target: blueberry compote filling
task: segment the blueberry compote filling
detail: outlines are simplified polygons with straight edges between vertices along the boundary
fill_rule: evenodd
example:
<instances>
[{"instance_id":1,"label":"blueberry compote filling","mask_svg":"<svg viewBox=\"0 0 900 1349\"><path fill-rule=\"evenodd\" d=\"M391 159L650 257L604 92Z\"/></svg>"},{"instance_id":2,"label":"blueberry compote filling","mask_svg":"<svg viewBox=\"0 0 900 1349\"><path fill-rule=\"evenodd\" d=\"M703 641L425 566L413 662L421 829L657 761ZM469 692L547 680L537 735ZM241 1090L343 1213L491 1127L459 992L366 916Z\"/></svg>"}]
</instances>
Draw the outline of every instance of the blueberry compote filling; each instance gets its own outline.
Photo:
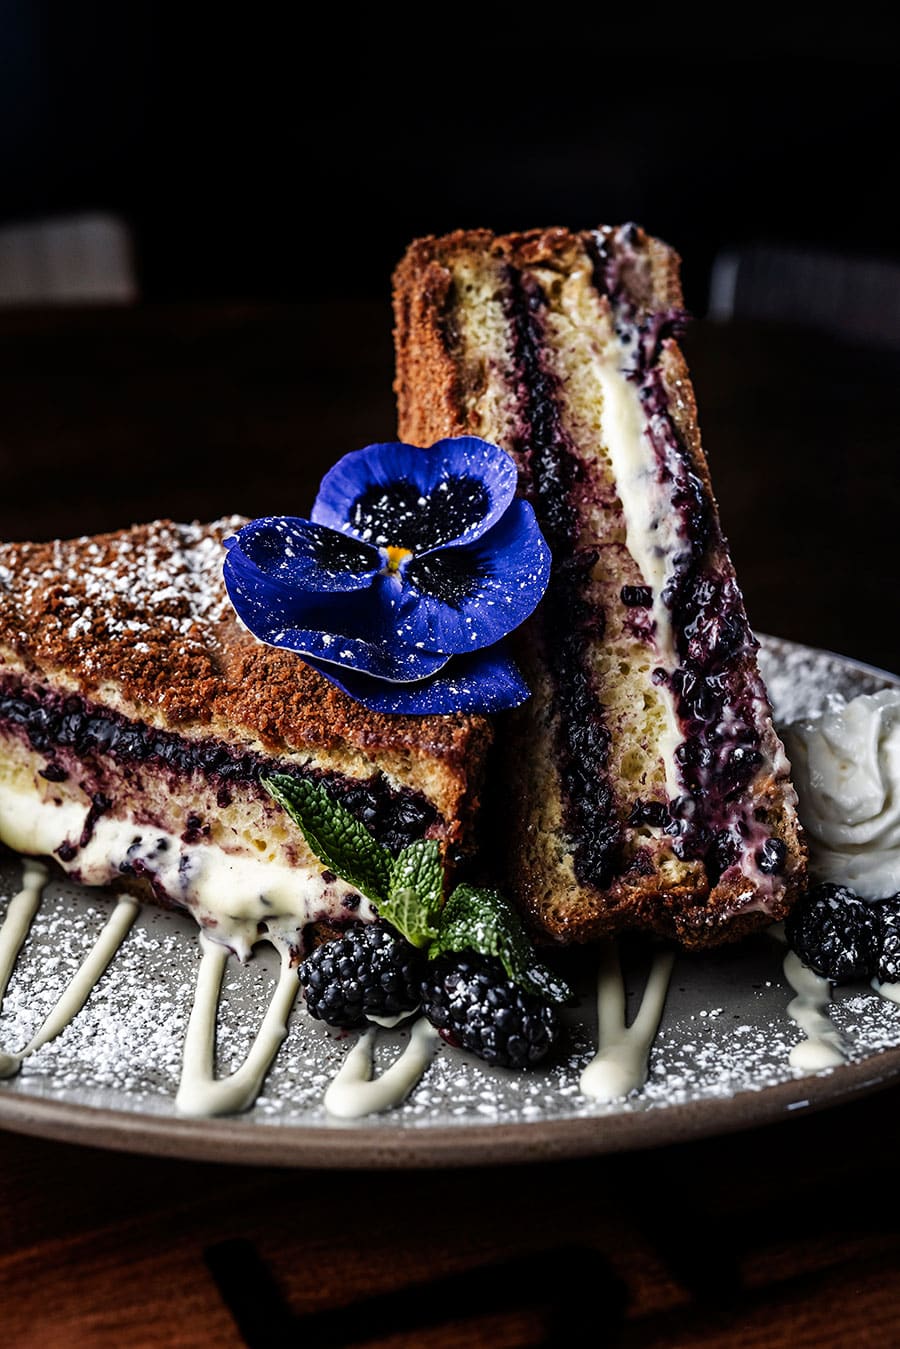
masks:
<instances>
[{"instance_id":1,"label":"blueberry compote filling","mask_svg":"<svg viewBox=\"0 0 900 1349\"><path fill-rule=\"evenodd\" d=\"M231 785L259 784L261 775L276 773L312 777L326 784L329 791L391 851L398 851L423 834L438 820L436 810L424 797L408 789L394 789L380 772L362 782L337 774L301 768L289 761L268 759L251 751L242 753L214 739L188 739L93 705L77 694L61 695L42 688L25 689L16 677L0 679L0 726L25 737L34 750L49 757L41 775L50 782L65 781L69 772L55 761L70 751L79 761L101 756L122 764L146 764L186 778L197 772L223 792ZM96 821L113 804L100 793L94 793L80 846L85 846ZM200 842L204 835L203 820L189 816L185 822L184 842ZM258 786L260 797L268 797L263 786Z\"/></svg>"},{"instance_id":2,"label":"blueberry compote filling","mask_svg":"<svg viewBox=\"0 0 900 1349\"><path fill-rule=\"evenodd\" d=\"M554 679L561 734L560 780L566 784L565 804L567 828L571 838L575 873L581 880L604 888L619 869L623 834L615 814L613 789L609 769L610 736L584 655L584 635L602 633L603 617L582 600L583 581L598 559L594 550L576 551L576 516L570 498L583 472L561 423L557 382L542 361L544 294L534 279L508 266L506 306L514 336L514 353L522 428L514 448L530 474L532 502L554 559L550 582L541 609L545 629L547 658Z\"/></svg>"},{"instance_id":3,"label":"blueberry compote filling","mask_svg":"<svg viewBox=\"0 0 900 1349\"><path fill-rule=\"evenodd\" d=\"M668 803L636 801L626 824L663 829L681 860L702 860L711 886L735 866L769 879L784 870L787 849L771 837L746 801L747 789L763 764L758 711L768 700L754 661L757 644L749 628L739 589L727 565L727 551L707 485L696 472L672 412L661 361L667 338L679 336L685 316L679 309L640 315L627 289L640 260L634 250L637 234L621 229L613 240L595 235L592 278L595 289L610 302L616 333L629 362L628 377L637 387L668 508L677 519L678 550L669 559L668 580L660 598L671 616L676 666L654 670L652 683L670 687L682 740L675 753L675 774L682 791ZM554 679L562 745L560 771L576 875L581 881L605 887L623 867L623 830L617 822L609 763L611 736L584 654L583 636L603 626L603 613L591 612L580 596L598 554L577 547L578 517L574 502L585 471L562 423L560 389L543 356L547 298L535 278L508 265L505 307L511 326L521 429L513 446L529 480L529 493L554 556L553 574L542 609L548 661ZM636 612L627 629L652 645L654 625L640 615L654 603L651 586L626 584L619 595L623 606Z\"/></svg>"},{"instance_id":4,"label":"blueberry compote filling","mask_svg":"<svg viewBox=\"0 0 900 1349\"><path fill-rule=\"evenodd\" d=\"M765 838L758 821L748 817L740 799L763 763L757 708L766 705L766 693L752 661L758 645L750 630L735 578L716 566L716 555L725 556L725 545L706 484L697 476L672 414L661 362L665 338L678 335L685 316L678 311L650 314L640 320L622 285L622 271L633 265L627 231L619 231L617 250L602 236L595 236L593 282L613 306L617 335L633 354L629 378L636 383L647 418L647 433L659 462L659 481L667 484L672 510L680 520L681 551L671 559L671 575L662 597L671 614L679 665L668 677L684 738L675 755L685 796L672 802L666 832L673 838L673 851L682 859L703 859L711 885L746 855L759 872L770 877L783 870L787 850L781 840ZM637 586L621 598L625 604L637 604Z\"/></svg>"},{"instance_id":5,"label":"blueberry compote filling","mask_svg":"<svg viewBox=\"0 0 900 1349\"><path fill-rule=\"evenodd\" d=\"M622 587L620 595L623 604L628 607L648 608L652 602L652 591L650 587L627 585Z\"/></svg>"}]
</instances>

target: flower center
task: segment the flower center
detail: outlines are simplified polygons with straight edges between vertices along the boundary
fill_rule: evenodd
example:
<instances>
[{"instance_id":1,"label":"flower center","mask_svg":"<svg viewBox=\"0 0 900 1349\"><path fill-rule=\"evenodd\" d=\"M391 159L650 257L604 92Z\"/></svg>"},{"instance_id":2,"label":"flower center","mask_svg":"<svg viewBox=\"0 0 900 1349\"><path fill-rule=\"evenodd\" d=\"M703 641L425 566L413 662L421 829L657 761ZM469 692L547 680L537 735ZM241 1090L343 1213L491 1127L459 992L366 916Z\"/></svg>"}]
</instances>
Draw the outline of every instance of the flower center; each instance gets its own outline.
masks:
<instances>
[{"instance_id":1,"label":"flower center","mask_svg":"<svg viewBox=\"0 0 900 1349\"><path fill-rule=\"evenodd\" d=\"M398 575L403 564L413 556L413 551L406 548L394 546L383 546L380 551L385 559L385 565L381 573L392 577Z\"/></svg>"}]
</instances>

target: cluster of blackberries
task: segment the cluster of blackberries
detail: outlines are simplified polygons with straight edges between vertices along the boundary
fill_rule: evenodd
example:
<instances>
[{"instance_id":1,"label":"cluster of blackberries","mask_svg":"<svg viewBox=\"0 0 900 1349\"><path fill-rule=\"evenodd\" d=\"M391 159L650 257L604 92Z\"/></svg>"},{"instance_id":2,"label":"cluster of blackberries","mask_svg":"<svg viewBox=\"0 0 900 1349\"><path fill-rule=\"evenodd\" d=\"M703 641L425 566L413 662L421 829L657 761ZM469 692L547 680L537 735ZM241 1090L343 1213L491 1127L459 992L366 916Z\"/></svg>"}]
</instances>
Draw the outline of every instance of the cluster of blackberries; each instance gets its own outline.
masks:
<instances>
[{"instance_id":1,"label":"cluster of blackberries","mask_svg":"<svg viewBox=\"0 0 900 1349\"><path fill-rule=\"evenodd\" d=\"M401 1019L419 1008L448 1042L469 1050L496 1067L524 1068L547 1057L560 1031L557 1009L508 979L500 960L469 951L427 961L422 953L384 924L356 924L336 940L320 944L300 963L299 976L310 1014L332 1026L351 1027L363 1025L366 1019L385 1020Z\"/></svg>"},{"instance_id":2,"label":"cluster of blackberries","mask_svg":"<svg viewBox=\"0 0 900 1349\"><path fill-rule=\"evenodd\" d=\"M900 981L900 895L876 902L865 901L848 887L830 883L823 883L809 890L794 907L785 922L785 935L790 946L807 967L836 984L875 978L884 983Z\"/></svg>"}]
</instances>

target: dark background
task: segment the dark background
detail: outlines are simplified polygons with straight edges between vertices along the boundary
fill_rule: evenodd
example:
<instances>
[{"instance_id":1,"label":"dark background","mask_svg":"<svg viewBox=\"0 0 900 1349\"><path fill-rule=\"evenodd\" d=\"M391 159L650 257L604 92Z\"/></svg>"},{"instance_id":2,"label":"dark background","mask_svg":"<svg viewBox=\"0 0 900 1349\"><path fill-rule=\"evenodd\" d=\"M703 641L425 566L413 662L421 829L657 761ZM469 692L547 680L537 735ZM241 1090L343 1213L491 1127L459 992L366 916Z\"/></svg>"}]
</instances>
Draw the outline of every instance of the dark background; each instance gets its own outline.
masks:
<instances>
[{"instance_id":1,"label":"dark background","mask_svg":"<svg viewBox=\"0 0 900 1349\"><path fill-rule=\"evenodd\" d=\"M122 215L133 229L142 295L149 299L385 297L392 267L413 236L480 224L501 230L557 223L578 227L635 218L682 253L687 304L696 315L705 312L711 263L721 249L764 241L888 258L900 256L894 199L900 62L895 41L857 5L832 20L795 20L757 8L720 11L704 25L661 19L651 8L574 12L459 9L379 12L379 22L362 20L343 7L318 7L309 26L288 21L269 5L224 5L2 2L2 69L0 73L0 222L100 208Z\"/></svg>"},{"instance_id":2,"label":"dark background","mask_svg":"<svg viewBox=\"0 0 900 1349\"><path fill-rule=\"evenodd\" d=\"M859 5L833 19L797 20L759 8L722 11L702 25L639 9L577 11L381 10L371 22L344 8L318 9L309 25L284 19L285 6L246 5L234 16L222 6L0 0L0 227L86 213L111 212L129 227L141 303L129 306L0 307L0 539L39 539L120 528L141 519L308 513L320 475L345 451L395 434L390 272L413 236L479 225L498 230L636 220L680 251L690 325L685 343L721 514L754 627L900 670L900 630L891 618L898 586L896 450L900 435L900 249L896 189L900 55L892 35ZM780 272L750 271L731 318L707 317L713 263L729 251L749 256L761 245L790 250Z\"/></svg>"},{"instance_id":3,"label":"dark background","mask_svg":"<svg viewBox=\"0 0 900 1349\"><path fill-rule=\"evenodd\" d=\"M705 319L713 259L757 243L900 263L895 192L899 57L894 39L858 5L796 21L758 6L718 7L701 30L672 8L668 25L651 8L593 7L589 21L570 8L387 10L365 28L348 8L315 12L315 29L274 20L266 5L218 6L0 0L0 226L102 209L130 225L143 305L0 309L0 539L50 538L117 528L161 515L208 519L225 512L306 514L320 473L341 453L392 433L390 271L413 235L465 226L513 228L638 220L681 252L692 325L687 346L711 469L751 621L762 631L833 649L900 672L897 526L898 348L847 339L846 296L836 292L835 331L802 332L778 319ZM732 1136L568 1164L536 1160L518 1169L373 1175L280 1172L111 1154L29 1138L4 1140L0 1241L4 1345L268 1344L263 1319L283 1325L283 1343L336 1343L341 1327L382 1340L398 1320L430 1345L540 1345L543 1305L592 1322L606 1343L721 1349L897 1342L897 1086L890 1092ZM895 290L874 290L877 320L900 310Z\"/></svg>"}]
</instances>

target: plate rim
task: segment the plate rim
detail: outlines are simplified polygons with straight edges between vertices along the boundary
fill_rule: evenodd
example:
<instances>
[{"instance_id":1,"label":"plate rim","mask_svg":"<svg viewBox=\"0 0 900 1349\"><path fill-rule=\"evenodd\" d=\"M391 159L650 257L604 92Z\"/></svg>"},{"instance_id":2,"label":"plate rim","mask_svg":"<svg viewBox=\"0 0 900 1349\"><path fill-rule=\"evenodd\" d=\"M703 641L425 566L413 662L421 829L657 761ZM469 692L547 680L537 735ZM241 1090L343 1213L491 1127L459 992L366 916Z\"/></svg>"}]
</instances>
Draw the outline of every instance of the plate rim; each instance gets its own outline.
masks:
<instances>
[{"instance_id":1,"label":"plate rim","mask_svg":"<svg viewBox=\"0 0 900 1349\"><path fill-rule=\"evenodd\" d=\"M864 1058L760 1088L744 1088L729 1095L623 1111L513 1122L377 1125L356 1122L319 1124L251 1122L245 1115L206 1119L123 1111L5 1090L0 1083L0 1128L28 1136L157 1157L240 1165L352 1170L441 1168L557 1161L664 1146L740 1132L839 1105L894 1085L900 1076L900 1045L875 1051ZM758 640L834 660L900 689L900 675L823 647L816 647L772 634L756 632Z\"/></svg>"},{"instance_id":2,"label":"plate rim","mask_svg":"<svg viewBox=\"0 0 900 1349\"><path fill-rule=\"evenodd\" d=\"M167 1158L255 1166L351 1170L474 1167L568 1160L665 1146L731 1134L831 1108L897 1084L900 1073L899 1046L878 1051L866 1058L755 1090L747 1088L732 1095L624 1112L543 1120L484 1124L387 1126L274 1124L251 1123L239 1116L207 1120L129 1112L0 1092L0 1126L16 1133L70 1143Z\"/></svg>"}]
</instances>

